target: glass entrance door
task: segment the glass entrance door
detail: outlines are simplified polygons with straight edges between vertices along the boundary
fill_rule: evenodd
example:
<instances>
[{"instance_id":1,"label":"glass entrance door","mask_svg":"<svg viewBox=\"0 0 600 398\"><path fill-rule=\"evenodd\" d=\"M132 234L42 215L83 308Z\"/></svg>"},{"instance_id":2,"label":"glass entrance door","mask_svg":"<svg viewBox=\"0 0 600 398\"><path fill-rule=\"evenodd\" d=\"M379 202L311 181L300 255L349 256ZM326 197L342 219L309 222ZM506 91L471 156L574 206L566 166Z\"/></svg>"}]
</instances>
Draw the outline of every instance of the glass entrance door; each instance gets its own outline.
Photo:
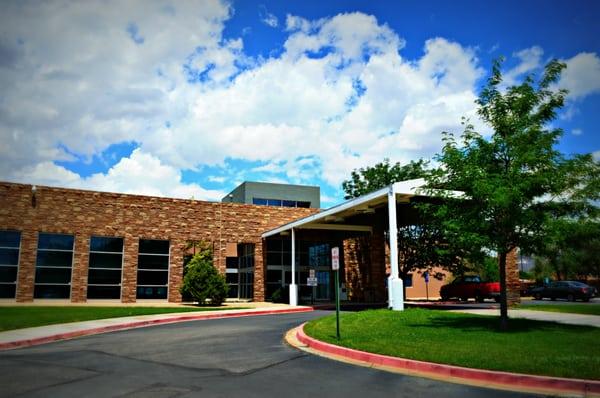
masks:
<instances>
[{"instance_id":1,"label":"glass entrance door","mask_svg":"<svg viewBox=\"0 0 600 398\"><path fill-rule=\"evenodd\" d=\"M315 297L318 300L328 300L331 298L330 289L330 271L317 271L316 274L318 284L316 288L316 292Z\"/></svg>"}]
</instances>

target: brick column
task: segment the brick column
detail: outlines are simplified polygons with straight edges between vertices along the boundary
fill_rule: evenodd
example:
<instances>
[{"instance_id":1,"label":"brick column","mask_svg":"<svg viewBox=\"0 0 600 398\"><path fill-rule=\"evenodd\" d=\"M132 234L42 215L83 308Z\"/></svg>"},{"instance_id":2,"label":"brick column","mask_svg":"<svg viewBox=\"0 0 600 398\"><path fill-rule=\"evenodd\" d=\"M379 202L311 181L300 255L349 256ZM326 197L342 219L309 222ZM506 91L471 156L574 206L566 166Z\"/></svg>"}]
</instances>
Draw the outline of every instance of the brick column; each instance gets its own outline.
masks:
<instances>
[{"instance_id":1,"label":"brick column","mask_svg":"<svg viewBox=\"0 0 600 398\"><path fill-rule=\"evenodd\" d=\"M374 302L380 302L385 300L385 281L386 263L388 263L386 252L386 246L385 237L382 231L374 230L371 239L371 249L370 253L371 257L371 266L369 271L371 275L370 284L371 295L370 300Z\"/></svg>"},{"instance_id":2,"label":"brick column","mask_svg":"<svg viewBox=\"0 0 600 398\"><path fill-rule=\"evenodd\" d=\"M125 237L124 241L122 277L121 296L121 302L126 303L136 303L137 276L137 261L139 245L139 239L130 235Z\"/></svg>"},{"instance_id":3,"label":"brick column","mask_svg":"<svg viewBox=\"0 0 600 398\"><path fill-rule=\"evenodd\" d=\"M255 243L254 260L254 286L253 301L265 301L265 292L266 280L265 276L266 272L264 264L265 264L266 246L266 240L262 238L260 242Z\"/></svg>"},{"instance_id":4,"label":"brick column","mask_svg":"<svg viewBox=\"0 0 600 398\"><path fill-rule=\"evenodd\" d=\"M506 265L506 274L507 296L507 302L509 306L513 306L516 304L520 303L520 288L519 271L518 264L517 249L513 249L512 251L507 254Z\"/></svg>"},{"instance_id":5,"label":"brick column","mask_svg":"<svg viewBox=\"0 0 600 398\"><path fill-rule=\"evenodd\" d=\"M74 251L71 284L71 302L78 303L83 303L87 301L87 287L89 263L89 248L90 238L85 234L79 233L75 235Z\"/></svg>"},{"instance_id":6,"label":"brick column","mask_svg":"<svg viewBox=\"0 0 600 398\"><path fill-rule=\"evenodd\" d=\"M16 291L16 302L29 302L33 301L35 270L36 257L37 255L37 246L38 234L33 230L26 229L21 232L21 243L19 255L19 266Z\"/></svg>"},{"instance_id":7,"label":"brick column","mask_svg":"<svg viewBox=\"0 0 600 398\"><path fill-rule=\"evenodd\" d=\"M184 241L172 240L170 246L169 282L168 293L168 302L178 303L182 302L182 297L179 290L182 284L183 274L183 257L185 250L186 244Z\"/></svg>"}]
</instances>

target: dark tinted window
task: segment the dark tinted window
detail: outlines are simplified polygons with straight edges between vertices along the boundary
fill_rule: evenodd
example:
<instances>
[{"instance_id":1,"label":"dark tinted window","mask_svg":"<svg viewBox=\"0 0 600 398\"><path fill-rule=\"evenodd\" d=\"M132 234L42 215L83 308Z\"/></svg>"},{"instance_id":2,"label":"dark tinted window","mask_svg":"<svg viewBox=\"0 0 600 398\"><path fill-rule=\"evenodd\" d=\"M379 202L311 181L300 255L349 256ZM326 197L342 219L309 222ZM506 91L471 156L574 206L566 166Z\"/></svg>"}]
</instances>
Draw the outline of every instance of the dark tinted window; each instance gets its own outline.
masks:
<instances>
[{"instance_id":1,"label":"dark tinted window","mask_svg":"<svg viewBox=\"0 0 600 398\"><path fill-rule=\"evenodd\" d=\"M115 252L121 253L123 250L123 238L101 237L92 237L90 243L90 251Z\"/></svg>"},{"instance_id":2,"label":"dark tinted window","mask_svg":"<svg viewBox=\"0 0 600 398\"><path fill-rule=\"evenodd\" d=\"M93 269L89 269L88 276L88 284L111 284L116 285L121 283L121 270L111 270Z\"/></svg>"},{"instance_id":3,"label":"dark tinted window","mask_svg":"<svg viewBox=\"0 0 600 398\"><path fill-rule=\"evenodd\" d=\"M35 283L38 284L52 283L53 284L69 284L71 280L71 268L53 268L37 267L35 275Z\"/></svg>"},{"instance_id":4,"label":"dark tinted window","mask_svg":"<svg viewBox=\"0 0 600 398\"><path fill-rule=\"evenodd\" d=\"M87 297L90 299L120 299L120 286L88 286Z\"/></svg>"},{"instance_id":5,"label":"dark tinted window","mask_svg":"<svg viewBox=\"0 0 600 398\"><path fill-rule=\"evenodd\" d=\"M20 232L18 231L0 231L0 247L6 247L19 248L20 244Z\"/></svg>"},{"instance_id":6,"label":"dark tinted window","mask_svg":"<svg viewBox=\"0 0 600 398\"><path fill-rule=\"evenodd\" d=\"M258 205L267 205L268 202L267 199L259 198L253 198L253 204Z\"/></svg>"},{"instance_id":7,"label":"dark tinted window","mask_svg":"<svg viewBox=\"0 0 600 398\"><path fill-rule=\"evenodd\" d=\"M166 287L137 287L137 298L142 299L166 299L168 291Z\"/></svg>"},{"instance_id":8,"label":"dark tinted window","mask_svg":"<svg viewBox=\"0 0 600 398\"><path fill-rule=\"evenodd\" d=\"M0 265L18 265L19 255L19 249L7 249L1 248L0 251Z\"/></svg>"},{"instance_id":9,"label":"dark tinted window","mask_svg":"<svg viewBox=\"0 0 600 398\"><path fill-rule=\"evenodd\" d=\"M169 256L142 255L138 255L138 269L159 269L168 270L169 262Z\"/></svg>"},{"instance_id":10,"label":"dark tinted window","mask_svg":"<svg viewBox=\"0 0 600 398\"><path fill-rule=\"evenodd\" d=\"M66 250L73 250L74 236L70 235L40 233L38 239L38 249L43 249Z\"/></svg>"},{"instance_id":11,"label":"dark tinted window","mask_svg":"<svg viewBox=\"0 0 600 398\"><path fill-rule=\"evenodd\" d=\"M163 254L169 254L169 240L156 240L140 239L139 244L139 253Z\"/></svg>"},{"instance_id":12,"label":"dark tinted window","mask_svg":"<svg viewBox=\"0 0 600 398\"><path fill-rule=\"evenodd\" d=\"M412 274L408 274L403 280L404 286L407 287L412 287L413 283L413 276Z\"/></svg>"},{"instance_id":13,"label":"dark tinted window","mask_svg":"<svg viewBox=\"0 0 600 398\"><path fill-rule=\"evenodd\" d=\"M0 284L0 298L13 298L15 297L16 289L16 284Z\"/></svg>"},{"instance_id":14,"label":"dark tinted window","mask_svg":"<svg viewBox=\"0 0 600 398\"><path fill-rule=\"evenodd\" d=\"M282 205L282 201L278 199L268 199L268 203L266 203L270 206L280 206Z\"/></svg>"},{"instance_id":15,"label":"dark tinted window","mask_svg":"<svg viewBox=\"0 0 600 398\"><path fill-rule=\"evenodd\" d=\"M5 283L15 283L17 278L17 274L18 268L16 267L0 267L0 282Z\"/></svg>"},{"instance_id":16,"label":"dark tinted window","mask_svg":"<svg viewBox=\"0 0 600 398\"><path fill-rule=\"evenodd\" d=\"M282 206L287 207L296 207L296 201L288 200L283 200L282 202Z\"/></svg>"},{"instance_id":17,"label":"dark tinted window","mask_svg":"<svg viewBox=\"0 0 600 398\"><path fill-rule=\"evenodd\" d=\"M38 251L37 257L36 266L40 267L71 267L73 254L72 251L65 252L61 251Z\"/></svg>"},{"instance_id":18,"label":"dark tinted window","mask_svg":"<svg viewBox=\"0 0 600 398\"><path fill-rule=\"evenodd\" d=\"M100 253L90 253L89 268L110 268L121 269L122 265L122 255L118 254Z\"/></svg>"},{"instance_id":19,"label":"dark tinted window","mask_svg":"<svg viewBox=\"0 0 600 398\"><path fill-rule=\"evenodd\" d=\"M34 298L70 298L70 285L36 285L34 289Z\"/></svg>"},{"instance_id":20,"label":"dark tinted window","mask_svg":"<svg viewBox=\"0 0 600 398\"><path fill-rule=\"evenodd\" d=\"M309 208L310 206L310 202L302 201L298 201L297 203L297 207L302 208Z\"/></svg>"},{"instance_id":21,"label":"dark tinted window","mask_svg":"<svg viewBox=\"0 0 600 398\"><path fill-rule=\"evenodd\" d=\"M168 282L168 272L146 271L138 271L137 275L138 279L137 283L141 286L146 285L166 285Z\"/></svg>"}]
</instances>

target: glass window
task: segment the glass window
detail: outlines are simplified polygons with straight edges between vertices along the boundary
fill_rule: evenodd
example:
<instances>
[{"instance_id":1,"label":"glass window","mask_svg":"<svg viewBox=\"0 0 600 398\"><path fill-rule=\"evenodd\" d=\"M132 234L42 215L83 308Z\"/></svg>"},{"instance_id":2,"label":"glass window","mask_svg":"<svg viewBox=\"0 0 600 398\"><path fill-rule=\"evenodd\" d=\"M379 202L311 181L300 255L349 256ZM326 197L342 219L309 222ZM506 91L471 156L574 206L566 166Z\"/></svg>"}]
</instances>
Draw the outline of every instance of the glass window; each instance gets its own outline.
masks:
<instances>
[{"instance_id":1,"label":"glass window","mask_svg":"<svg viewBox=\"0 0 600 398\"><path fill-rule=\"evenodd\" d=\"M412 287L413 285L413 276L412 274L408 274L403 280L403 282L405 287Z\"/></svg>"},{"instance_id":2,"label":"glass window","mask_svg":"<svg viewBox=\"0 0 600 398\"><path fill-rule=\"evenodd\" d=\"M92 237L90 244L90 252L109 252L122 253L123 249L123 238L101 237Z\"/></svg>"},{"instance_id":3,"label":"glass window","mask_svg":"<svg viewBox=\"0 0 600 398\"><path fill-rule=\"evenodd\" d=\"M162 254L169 255L169 240L160 240L140 239L139 244L139 253L158 254Z\"/></svg>"},{"instance_id":4,"label":"glass window","mask_svg":"<svg viewBox=\"0 0 600 398\"><path fill-rule=\"evenodd\" d=\"M166 299L168 295L169 255L170 242L166 240L140 239L139 243L137 281L137 292L136 294L138 299Z\"/></svg>"},{"instance_id":5,"label":"glass window","mask_svg":"<svg viewBox=\"0 0 600 398\"><path fill-rule=\"evenodd\" d=\"M282 201L278 199L268 199L268 205L270 206L274 206L281 207L282 205Z\"/></svg>"},{"instance_id":6,"label":"glass window","mask_svg":"<svg viewBox=\"0 0 600 398\"><path fill-rule=\"evenodd\" d=\"M6 231L0 231L0 298L15 298L17 277L19 260L20 242L20 231Z\"/></svg>"},{"instance_id":7,"label":"glass window","mask_svg":"<svg viewBox=\"0 0 600 398\"><path fill-rule=\"evenodd\" d=\"M18 264L19 254L19 249L5 248L0 248L0 266L10 265L15 266L19 265Z\"/></svg>"},{"instance_id":8,"label":"glass window","mask_svg":"<svg viewBox=\"0 0 600 398\"><path fill-rule=\"evenodd\" d=\"M259 198L253 198L253 204L258 205L266 205L268 204L268 200L267 199Z\"/></svg>"},{"instance_id":9,"label":"glass window","mask_svg":"<svg viewBox=\"0 0 600 398\"><path fill-rule=\"evenodd\" d=\"M39 233L38 238L38 247L36 261L34 293L34 298L69 298L70 294L74 239L74 235L47 233Z\"/></svg>"},{"instance_id":10,"label":"glass window","mask_svg":"<svg viewBox=\"0 0 600 398\"><path fill-rule=\"evenodd\" d=\"M45 233L41 233L39 236L38 245L38 249L48 249L61 250L72 251L74 240L74 235L49 234Z\"/></svg>"},{"instance_id":11,"label":"glass window","mask_svg":"<svg viewBox=\"0 0 600 398\"><path fill-rule=\"evenodd\" d=\"M92 236L90 242L90 248L88 278L88 288L87 297L90 299L119 299L121 291L122 265L123 257L123 246L124 242L123 238L107 237L98 237Z\"/></svg>"},{"instance_id":12,"label":"glass window","mask_svg":"<svg viewBox=\"0 0 600 398\"><path fill-rule=\"evenodd\" d=\"M0 231L0 247L11 248L20 248L20 231L4 231Z\"/></svg>"},{"instance_id":13,"label":"glass window","mask_svg":"<svg viewBox=\"0 0 600 398\"><path fill-rule=\"evenodd\" d=\"M297 201L297 207L302 208L309 208L310 206L310 202L304 201Z\"/></svg>"},{"instance_id":14,"label":"glass window","mask_svg":"<svg viewBox=\"0 0 600 398\"><path fill-rule=\"evenodd\" d=\"M282 202L282 206L285 207L296 207L296 201L290 200L283 200Z\"/></svg>"}]
</instances>

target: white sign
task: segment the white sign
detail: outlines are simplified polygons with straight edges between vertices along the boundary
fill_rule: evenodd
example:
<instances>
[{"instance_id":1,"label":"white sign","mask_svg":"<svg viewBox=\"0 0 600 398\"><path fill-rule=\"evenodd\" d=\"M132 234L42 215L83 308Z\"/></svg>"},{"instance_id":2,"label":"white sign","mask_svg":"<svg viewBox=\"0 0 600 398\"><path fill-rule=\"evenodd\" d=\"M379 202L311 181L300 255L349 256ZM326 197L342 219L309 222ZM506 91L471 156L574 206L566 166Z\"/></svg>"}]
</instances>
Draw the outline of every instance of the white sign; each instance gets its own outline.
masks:
<instances>
[{"instance_id":1,"label":"white sign","mask_svg":"<svg viewBox=\"0 0 600 398\"><path fill-rule=\"evenodd\" d=\"M308 278L307 279L307 286L316 286L318 285L318 281L316 277L310 277Z\"/></svg>"},{"instance_id":2,"label":"white sign","mask_svg":"<svg viewBox=\"0 0 600 398\"><path fill-rule=\"evenodd\" d=\"M314 278L316 277L315 272L315 270L314 269L310 269L309 272L309 276L310 278Z\"/></svg>"},{"instance_id":3,"label":"white sign","mask_svg":"<svg viewBox=\"0 0 600 398\"><path fill-rule=\"evenodd\" d=\"M331 251L332 261L332 270L339 270L339 247L333 247Z\"/></svg>"}]
</instances>

